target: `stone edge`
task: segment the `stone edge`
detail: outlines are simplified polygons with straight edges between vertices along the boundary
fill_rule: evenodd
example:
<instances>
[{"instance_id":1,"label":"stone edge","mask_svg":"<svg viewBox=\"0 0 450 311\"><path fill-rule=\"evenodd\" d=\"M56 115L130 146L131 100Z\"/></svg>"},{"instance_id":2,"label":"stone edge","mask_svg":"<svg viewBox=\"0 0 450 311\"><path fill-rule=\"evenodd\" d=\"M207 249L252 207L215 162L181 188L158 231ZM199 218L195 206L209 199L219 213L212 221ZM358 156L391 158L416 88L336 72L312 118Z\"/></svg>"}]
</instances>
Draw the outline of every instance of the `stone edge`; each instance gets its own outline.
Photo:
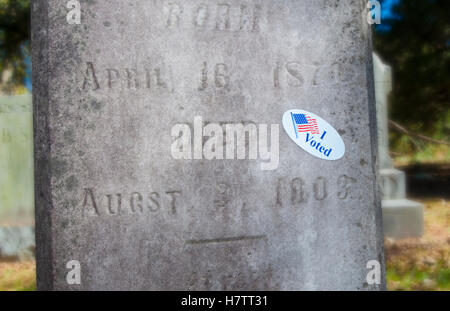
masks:
<instances>
[{"instance_id":1,"label":"stone edge","mask_svg":"<svg viewBox=\"0 0 450 311\"><path fill-rule=\"evenodd\" d=\"M35 188L35 211L36 227L35 231L36 245L36 281L38 290L54 290L54 268L52 230L52 220L51 213L53 208L50 160L51 154L51 136L48 118L49 113L50 97L49 81L50 79L50 40L48 31L50 19L49 16L49 0L36 0L31 2L31 29L33 100L34 158L35 174L34 172Z\"/></svg>"}]
</instances>

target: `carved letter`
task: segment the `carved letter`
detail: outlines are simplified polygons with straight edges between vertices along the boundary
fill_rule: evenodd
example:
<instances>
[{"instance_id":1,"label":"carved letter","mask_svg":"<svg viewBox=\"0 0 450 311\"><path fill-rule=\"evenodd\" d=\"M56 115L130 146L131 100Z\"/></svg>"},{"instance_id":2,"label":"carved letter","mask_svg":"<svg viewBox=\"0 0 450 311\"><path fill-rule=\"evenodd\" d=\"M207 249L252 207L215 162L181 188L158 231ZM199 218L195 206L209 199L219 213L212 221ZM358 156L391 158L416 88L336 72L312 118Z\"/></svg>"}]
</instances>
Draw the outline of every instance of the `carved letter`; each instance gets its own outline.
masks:
<instances>
[{"instance_id":1,"label":"carved letter","mask_svg":"<svg viewBox=\"0 0 450 311\"><path fill-rule=\"evenodd\" d=\"M156 83L158 87L164 88L168 88L168 85L163 81L161 73L161 69L159 68L157 68L153 71L155 71Z\"/></svg>"},{"instance_id":2,"label":"carved letter","mask_svg":"<svg viewBox=\"0 0 450 311\"><path fill-rule=\"evenodd\" d=\"M274 70L274 87L279 88L280 86L280 81L279 77L280 75L280 71L281 69L279 64L277 64L276 68Z\"/></svg>"},{"instance_id":3,"label":"carved letter","mask_svg":"<svg viewBox=\"0 0 450 311\"><path fill-rule=\"evenodd\" d=\"M219 4L217 5L216 24L216 29L219 30L228 30L230 27L230 5L226 4Z\"/></svg>"},{"instance_id":4,"label":"carved letter","mask_svg":"<svg viewBox=\"0 0 450 311\"><path fill-rule=\"evenodd\" d=\"M120 74L118 70L114 69L106 69L107 71L108 83L108 87L111 89L113 86L114 79L113 74L114 73L116 79L118 79L120 78Z\"/></svg>"},{"instance_id":5,"label":"carved letter","mask_svg":"<svg viewBox=\"0 0 450 311\"><path fill-rule=\"evenodd\" d=\"M10 131L7 129L2 129L2 139L3 143L10 143L12 141L12 137Z\"/></svg>"},{"instance_id":6,"label":"carved letter","mask_svg":"<svg viewBox=\"0 0 450 311\"><path fill-rule=\"evenodd\" d=\"M351 183L352 184L356 182L356 179L349 177L345 175L343 175L339 177L337 181L338 187L342 189L340 190L339 190L337 195L340 200L345 200L350 192Z\"/></svg>"},{"instance_id":7,"label":"carved letter","mask_svg":"<svg viewBox=\"0 0 450 311\"><path fill-rule=\"evenodd\" d=\"M86 85L87 86L91 83L91 79L89 77L90 73L92 76L92 82L94 85L93 90L101 89L100 88L100 86L96 76L94 66L92 62L87 62L87 67L85 76L83 84L83 89L86 89Z\"/></svg>"},{"instance_id":8,"label":"carved letter","mask_svg":"<svg viewBox=\"0 0 450 311\"><path fill-rule=\"evenodd\" d=\"M92 188L86 188L84 189L85 193L84 200L83 199L82 214L84 218L86 208L88 203L88 199L90 199L96 215L99 216L100 214L97 207L97 203L96 203L94 194Z\"/></svg>"},{"instance_id":9,"label":"carved letter","mask_svg":"<svg viewBox=\"0 0 450 311\"><path fill-rule=\"evenodd\" d=\"M301 74L300 73L300 64L295 62L291 62L286 65L286 68L291 78L288 77L288 85L292 87L300 87L304 84L304 80ZM292 77L294 78L296 79L292 79Z\"/></svg>"},{"instance_id":10,"label":"carved letter","mask_svg":"<svg viewBox=\"0 0 450 311\"><path fill-rule=\"evenodd\" d=\"M223 88L229 87L228 86L230 81L229 77L227 73L228 70L226 65L222 63L215 65L215 81L216 87Z\"/></svg>"},{"instance_id":11,"label":"carved letter","mask_svg":"<svg viewBox=\"0 0 450 311\"><path fill-rule=\"evenodd\" d=\"M194 19L193 23L195 27L204 27L206 24L208 17L208 6L205 4L200 4L194 14Z\"/></svg>"},{"instance_id":12,"label":"carved letter","mask_svg":"<svg viewBox=\"0 0 450 311\"><path fill-rule=\"evenodd\" d=\"M168 28L174 26L178 26L180 19L180 14L182 13L182 9L181 6L176 3L170 3L169 6L169 11L167 20L167 24L166 24Z\"/></svg>"},{"instance_id":13,"label":"carved letter","mask_svg":"<svg viewBox=\"0 0 450 311\"><path fill-rule=\"evenodd\" d=\"M166 191L165 193L171 196L171 209L173 214L177 213L176 212L176 195L180 195L183 193L180 191Z\"/></svg>"},{"instance_id":14,"label":"carved letter","mask_svg":"<svg viewBox=\"0 0 450 311\"><path fill-rule=\"evenodd\" d=\"M139 80L137 76L137 70L133 69L125 69L127 77L127 84L129 89L131 89L133 86L134 84L134 88L139 89L140 85ZM133 77L134 75L134 79Z\"/></svg>"},{"instance_id":15,"label":"carved letter","mask_svg":"<svg viewBox=\"0 0 450 311\"><path fill-rule=\"evenodd\" d=\"M262 6L256 5L253 13L253 15L249 7L245 4L241 4L240 8L241 12L240 17L240 25L239 29L242 30L249 29L247 30L255 32L259 31L259 23L261 7Z\"/></svg>"},{"instance_id":16,"label":"carved letter","mask_svg":"<svg viewBox=\"0 0 450 311\"><path fill-rule=\"evenodd\" d=\"M295 205L302 203L306 201L306 194L304 190L305 184L305 182L300 178L296 178L291 181L291 202L294 206Z\"/></svg>"},{"instance_id":17,"label":"carved letter","mask_svg":"<svg viewBox=\"0 0 450 311\"><path fill-rule=\"evenodd\" d=\"M149 196L150 201L155 205L155 209L154 207L153 209L151 205L148 205L148 207L151 212L155 212L159 210L160 209L160 205L159 200L160 196L159 193L155 192L152 192Z\"/></svg>"},{"instance_id":18,"label":"carved letter","mask_svg":"<svg viewBox=\"0 0 450 311\"><path fill-rule=\"evenodd\" d=\"M281 196L282 184L282 179L280 178L279 177L277 181L276 194L276 205L282 207L283 207L282 202Z\"/></svg>"},{"instance_id":19,"label":"carved letter","mask_svg":"<svg viewBox=\"0 0 450 311\"><path fill-rule=\"evenodd\" d=\"M122 198L121 194L116 194L117 198L117 212L114 212L113 209L112 203L113 195L107 195L108 201L108 209L110 214L112 215L119 214L120 216L121 210L121 206Z\"/></svg>"},{"instance_id":20,"label":"carved letter","mask_svg":"<svg viewBox=\"0 0 450 311\"><path fill-rule=\"evenodd\" d=\"M327 180L323 177L319 177L316 180L315 184L314 182L314 195L315 199L319 201L323 200L328 197L327 188ZM319 185L321 184L322 186Z\"/></svg>"},{"instance_id":21,"label":"carved letter","mask_svg":"<svg viewBox=\"0 0 450 311\"><path fill-rule=\"evenodd\" d=\"M136 197L137 199L137 207L139 208L140 212L143 212L143 198L141 194L137 192L133 192L135 193L131 194L130 201L130 206L133 213L137 212L136 211L135 200Z\"/></svg>"},{"instance_id":22,"label":"carved letter","mask_svg":"<svg viewBox=\"0 0 450 311\"><path fill-rule=\"evenodd\" d=\"M203 62L203 65L201 73L201 84L199 88L198 87L199 91L202 91L206 89L208 85L208 75L207 66L207 62Z\"/></svg>"}]
</instances>

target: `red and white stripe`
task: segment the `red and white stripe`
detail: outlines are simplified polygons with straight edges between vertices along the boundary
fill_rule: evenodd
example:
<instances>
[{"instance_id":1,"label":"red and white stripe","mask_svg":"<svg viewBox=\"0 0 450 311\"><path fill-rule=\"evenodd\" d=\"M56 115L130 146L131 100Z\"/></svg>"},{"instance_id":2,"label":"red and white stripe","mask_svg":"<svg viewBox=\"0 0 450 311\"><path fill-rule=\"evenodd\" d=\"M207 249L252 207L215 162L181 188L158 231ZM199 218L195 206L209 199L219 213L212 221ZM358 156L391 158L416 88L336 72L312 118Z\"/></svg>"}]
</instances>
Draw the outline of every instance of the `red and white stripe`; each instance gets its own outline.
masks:
<instances>
[{"instance_id":1,"label":"red and white stripe","mask_svg":"<svg viewBox=\"0 0 450 311\"><path fill-rule=\"evenodd\" d=\"M320 134L320 132L317 124L317 120L315 119L309 118L311 117L306 116L306 118L308 122L308 124L298 125L297 124L298 132L310 132L313 134Z\"/></svg>"}]
</instances>

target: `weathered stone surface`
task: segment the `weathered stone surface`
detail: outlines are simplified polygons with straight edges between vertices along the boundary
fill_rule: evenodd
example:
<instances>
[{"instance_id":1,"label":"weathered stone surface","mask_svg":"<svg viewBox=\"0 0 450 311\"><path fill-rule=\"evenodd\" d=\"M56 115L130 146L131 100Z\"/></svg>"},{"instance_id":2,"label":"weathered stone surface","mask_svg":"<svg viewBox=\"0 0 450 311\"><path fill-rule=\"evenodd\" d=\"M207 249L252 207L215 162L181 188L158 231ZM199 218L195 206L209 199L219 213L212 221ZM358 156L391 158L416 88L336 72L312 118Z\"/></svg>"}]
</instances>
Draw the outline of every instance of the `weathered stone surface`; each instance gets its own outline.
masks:
<instances>
[{"instance_id":1,"label":"weathered stone surface","mask_svg":"<svg viewBox=\"0 0 450 311\"><path fill-rule=\"evenodd\" d=\"M32 111L32 102L31 95L19 95L17 96L0 96L0 226L11 226L22 225L29 226L34 224L33 152Z\"/></svg>"},{"instance_id":2,"label":"weathered stone surface","mask_svg":"<svg viewBox=\"0 0 450 311\"><path fill-rule=\"evenodd\" d=\"M35 244L34 227L30 226L0 226L0 261L30 260L34 259L35 249Z\"/></svg>"},{"instance_id":3,"label":"weathered stone surface","mask_svg":"<svg viewBox=\"0 0 450 311\"><path fill-rule=\"evenodd\" d=\"M424 232L424 208L422 204L404 198L402 199L387 199L382 201L383 222L385 237L400 239L404 238L421 237Z\"/></svg>"},{"instance_id":4,"label":"weathered stone surface","mask_svg":"<svg viewBox=\"0 0 450 311\"><path fill-rule=\"evenodd\" d=\"M379 163L380 169L391 169L393 166L392 160L389 154L389 141L388 118L388 97L392 90L392 71L391 67L383 63L379 56L375 53L373 53L374 72L374 76L376 103L377 114L378 136L378 143Z\"/></svg>"},{"instance_id":5,"label":"weathered stone surface","mask_svg":"<svg viewBox=\"0 0 450 311\"><path fill-rule=\"evenodd\" d=\"M0 260L31 259L34 255L34 198L33 175L33 149L32 114L32 100L30 94L13 96L0 96Z\"/></svg>"},{"instance_id":6,"label":"weathered stone surface","mask_svg":"<svg viewBox=\"0 0 450 311\"><path fill-rule=\"evenodd\" d=\"M382 289L385 284L367 285L367 261L378 260L383 267L383 246L380 202L376 177L376 124L370 31L365 12L365 1L304 0L300 1L169 1L119 0L82 2L82 25L69 25L66 21L67 8L60 0L33 1L32 10L35 129L37 270L39 289L244 290ZM204 123L216 122L280 124L283 113L291 108L301 108L319 114L338 130L346 145L346 154L340 161L325 161L311 156L294 144L287 135L280 131L280 164L276 170L262 171L256 160L175 160L171 154L171 128L178 123L192 124L195 116L202 116ZM77 259L81 265L81 285L68 285L66 263Z\"/></svg>"},{"instance_id":7,"label":"weathered stone surface","mask_svg":"<svg viewBox=\"0 0 450 311\"><path fill-rule=\"evenodd\" d=\"M380 170L381 182L380 188L382 195L382 199L404 199L406 196L406 178L405 173L399 170L392 168L386 168Z\"/></svg>"},{"instance_id":8,"label":"weathered stone surface","mask_svg":"<svg viewBox=\"0 0 450 311\"><path fill-rule=\"evenodd\" d=\"M388 123L388 98L392 90L392 72L391 67L383 63L379 56L373 52L376 102L378 130L378 151L380 162L380 187L382 198L383 228L385 237L402 239L403 238L419 237L423 235L424 229L424 207L419 203L406 199L406 178L404 172L398 170L393 167L393 162L389 154Z\"/></svg>"}]
</instances>

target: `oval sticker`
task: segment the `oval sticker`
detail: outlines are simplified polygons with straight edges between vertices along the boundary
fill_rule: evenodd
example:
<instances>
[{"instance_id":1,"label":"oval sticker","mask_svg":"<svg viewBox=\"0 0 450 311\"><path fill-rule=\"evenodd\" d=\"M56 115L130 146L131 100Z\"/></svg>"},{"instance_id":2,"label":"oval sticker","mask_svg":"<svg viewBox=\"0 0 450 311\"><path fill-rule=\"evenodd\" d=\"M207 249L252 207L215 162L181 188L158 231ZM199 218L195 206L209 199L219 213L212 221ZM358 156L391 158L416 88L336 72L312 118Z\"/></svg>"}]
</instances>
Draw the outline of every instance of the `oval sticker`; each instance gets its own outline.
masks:
<instances>
[{"instance_id":1,"label":"oval sticker","mask_svg":"<svg viewBox=\"0 0 450 311\"><path fill-rule=\"evenodd\" d=\"M330 124L320 117L310 112L298 109L293 109L284 113L282 121L284 129L290 138L300 147L312 155L319 158L327 160L337 160L343 157L345 153L345 145L340 135Z\"/></svg>"}]
</instances>

